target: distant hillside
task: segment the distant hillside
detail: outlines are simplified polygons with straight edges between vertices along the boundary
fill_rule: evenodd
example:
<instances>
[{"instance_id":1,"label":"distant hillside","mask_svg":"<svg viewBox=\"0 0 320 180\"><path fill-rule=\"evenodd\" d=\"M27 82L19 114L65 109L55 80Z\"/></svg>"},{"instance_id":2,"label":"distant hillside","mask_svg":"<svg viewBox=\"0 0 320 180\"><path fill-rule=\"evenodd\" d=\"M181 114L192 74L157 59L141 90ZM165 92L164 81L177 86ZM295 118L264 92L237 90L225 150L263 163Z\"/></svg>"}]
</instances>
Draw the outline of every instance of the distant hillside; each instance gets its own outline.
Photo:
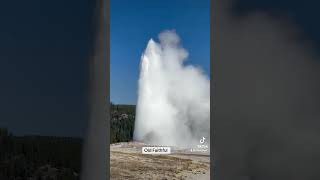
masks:
<instances>
[{"instance_id":1,"label":"distant hillside","mask_svg":"<svg viewBox=\"0 0 320 180\"><path fill-rule=\"evenodd\" d=\"M111 104L111 111L116 111L124 113L135 114L136 106L137 105L133 105L119 104Z\"/></svg>"},{"instance_id":2,"label":"distant hillside","mask_svg":"<svg viewBox=\"0 0 320 180\"><path fill-rule=\"evenodd\" d=\"M110 139L111 143L122 142L127 142L132 140L134 128L135 116L135 112L136 106L134 105L126 105L120 104L116 105L111 103L111 120L110 130L111 128Z\"/></svg>"}]
</instances>

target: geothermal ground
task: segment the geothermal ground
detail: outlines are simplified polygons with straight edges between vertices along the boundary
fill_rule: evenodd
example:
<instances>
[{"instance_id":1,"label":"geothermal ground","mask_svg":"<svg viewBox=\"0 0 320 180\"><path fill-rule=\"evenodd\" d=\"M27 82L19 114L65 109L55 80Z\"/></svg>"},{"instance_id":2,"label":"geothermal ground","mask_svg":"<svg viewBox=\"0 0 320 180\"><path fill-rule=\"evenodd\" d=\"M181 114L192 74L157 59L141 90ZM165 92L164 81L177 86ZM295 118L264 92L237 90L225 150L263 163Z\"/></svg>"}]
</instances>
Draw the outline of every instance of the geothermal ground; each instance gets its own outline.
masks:
<instances>
[{"instance_id":1,"label":"geothermal ground","mask_svg":"<svg viewBox=\"0 0 320 180\"><path fill-rule=\"evenodd\" d=\"M171 155L148 155L140 153L143 146L153 146L137 142L127 142L125 143L118 143L110 145L111 173L111 179L117 180L128 179L132 180L141 179L163 180L165 179L169 180L174 179L181 180L179 179L194 180L210 180L210 157L208 153L204 154L205 153L190 153L190 150L185 150L171 147Z\"/></svg>"}]
</instances>

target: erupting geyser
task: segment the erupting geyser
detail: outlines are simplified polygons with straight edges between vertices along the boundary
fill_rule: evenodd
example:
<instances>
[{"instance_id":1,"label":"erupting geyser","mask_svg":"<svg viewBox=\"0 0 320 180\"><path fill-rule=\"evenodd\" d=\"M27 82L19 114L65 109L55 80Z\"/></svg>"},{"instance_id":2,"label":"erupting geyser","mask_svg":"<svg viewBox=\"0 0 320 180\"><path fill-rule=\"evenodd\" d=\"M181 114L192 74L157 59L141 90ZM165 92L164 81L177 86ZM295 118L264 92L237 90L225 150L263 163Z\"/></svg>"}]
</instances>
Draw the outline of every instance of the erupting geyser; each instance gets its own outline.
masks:
<instances>
[{"instance_id":1,"label":"erupting geyser","mask_svg":"<svg viewBox=\"0 0 320 180\"><path fill-rule=\"evenodd\" d=\"M180 46L180 37L173 31L165 31L159 34L160 44L150 39L141 60L139 85L134 136L135 140L141 141L158 145L168 145L184 147L190 147L198 143L202 137L206 137L207 143L211 142L210 141L210 79L203 73L201 69L191 65L186 65L183 63L188 56L188 52Z\"/></svg>"}]
</instances>

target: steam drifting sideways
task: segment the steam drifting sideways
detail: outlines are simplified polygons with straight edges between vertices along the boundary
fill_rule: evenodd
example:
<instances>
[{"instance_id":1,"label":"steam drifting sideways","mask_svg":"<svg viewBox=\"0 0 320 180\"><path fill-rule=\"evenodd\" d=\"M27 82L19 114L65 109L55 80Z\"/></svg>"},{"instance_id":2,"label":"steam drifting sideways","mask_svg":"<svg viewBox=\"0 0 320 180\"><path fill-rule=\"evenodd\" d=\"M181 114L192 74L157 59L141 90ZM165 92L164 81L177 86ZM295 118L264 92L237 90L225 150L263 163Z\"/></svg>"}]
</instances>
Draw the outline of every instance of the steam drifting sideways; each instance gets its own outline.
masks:
<instances>
[{"instance_id":1,"label":"steam drifting sideways","mask_svg":"<svg viewBox=\"0 0 320 180\"><path fill-rule=\"evenodd\" d=\"M157 145L164 145L184 147L190 147L199 143L199 139L205 136L207 145L210 141L210 79L205 75L201 69L192 65L184 65L189 53L180 45L180 38L173 29L172 31L167 30L159 34L159 44L152 39L150 39L144 52L141 58L137 108L134 135L134 140L140 141Z\"/></svg>"}]
</instances>

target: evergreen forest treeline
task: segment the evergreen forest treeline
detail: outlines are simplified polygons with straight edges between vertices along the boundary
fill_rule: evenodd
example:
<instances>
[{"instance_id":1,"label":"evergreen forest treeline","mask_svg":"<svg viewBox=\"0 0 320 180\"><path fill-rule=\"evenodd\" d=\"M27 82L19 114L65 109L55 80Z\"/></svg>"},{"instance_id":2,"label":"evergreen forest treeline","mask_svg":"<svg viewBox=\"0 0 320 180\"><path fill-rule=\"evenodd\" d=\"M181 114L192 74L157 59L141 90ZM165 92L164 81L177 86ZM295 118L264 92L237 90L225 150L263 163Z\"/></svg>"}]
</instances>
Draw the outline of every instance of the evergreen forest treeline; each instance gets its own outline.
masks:
<instances>
[{"instance_id":1,"label":"evergreen forest treeline","mask_svg":"<svg viewBox=\"0 0 320 180\"><path fill-rule=\"evenodd\" d=\"M123 142L127 142L132 140L133 136L135 117L135 112L136 108L135 105L116 105L112 103L111 104L111 115L110 124L111 122L110 129L110 142L112 143Z\"/></svg>"},{"instance_id":2,"label":"evergreen forest treeline","mask_svg":"<svg viewBox=\"0 0 320 180\"><path fill-rule=\"evenodd\" d=\"M81 158L82 140L81 138L61 137L39 136L15 136L8 132L8 130L4 128L0 128L0 179L3 180L78 180L81 166Z\"/></svg>"}]
</instances>

